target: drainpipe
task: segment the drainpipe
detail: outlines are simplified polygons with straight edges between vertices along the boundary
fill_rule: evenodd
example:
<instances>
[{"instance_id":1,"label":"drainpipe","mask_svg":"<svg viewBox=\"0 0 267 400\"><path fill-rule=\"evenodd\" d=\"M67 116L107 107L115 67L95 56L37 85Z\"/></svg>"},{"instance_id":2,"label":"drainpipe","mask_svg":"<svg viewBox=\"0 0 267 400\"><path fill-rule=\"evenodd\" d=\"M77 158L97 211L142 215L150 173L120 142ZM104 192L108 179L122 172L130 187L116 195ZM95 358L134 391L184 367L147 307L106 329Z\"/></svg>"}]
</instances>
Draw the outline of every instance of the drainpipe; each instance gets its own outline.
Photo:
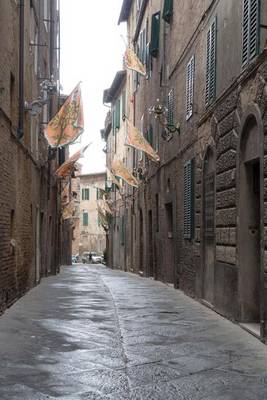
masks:
<instances>
[{"instance_id":1,"label":"drainpipe","mask_svg":"<svg viewBox=\"0 0 267 400\"><path fill-rule=\"evenodd\" d=\"M23 137L24 133L24 0L20 0L20 4L19 21L20 24L19 29L19 80L19 115L17 133L18 138L20 139Z\"/></svg>"}]
</instances>

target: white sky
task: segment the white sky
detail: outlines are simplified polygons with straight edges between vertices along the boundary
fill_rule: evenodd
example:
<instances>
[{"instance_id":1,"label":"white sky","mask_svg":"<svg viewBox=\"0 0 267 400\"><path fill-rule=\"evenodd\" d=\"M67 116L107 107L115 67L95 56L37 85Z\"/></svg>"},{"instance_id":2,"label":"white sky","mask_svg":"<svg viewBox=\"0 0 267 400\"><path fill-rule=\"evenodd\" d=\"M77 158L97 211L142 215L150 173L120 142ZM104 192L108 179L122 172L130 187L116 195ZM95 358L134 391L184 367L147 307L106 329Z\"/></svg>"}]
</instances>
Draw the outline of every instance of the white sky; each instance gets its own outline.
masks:
<instances>
[{"instance_id":1,"label":"white sky","mask_svg":"<svg viewBox=\"0 0 267 400\"><path fill-rule=\"evenodd\" d=\"M100 131L104 126L104 121L108 108L102 105L103 90L110 87L116 72L122 69L122 59L125 48L121 35L125 36L126 27L124 22L119 27L117 24L123 0L61 0L61 83L63 87L62 94L69 94L79 81L82 81L82 91L85 119L85 130L82 136L81 144L76 144L70 147L71 154L85 144L92 142L85 154L85 158L80 160L83 165L82 173L99 172L105 170L105 154L102 150L105 145L100 136Z\"/></svg>"}]
</instances>

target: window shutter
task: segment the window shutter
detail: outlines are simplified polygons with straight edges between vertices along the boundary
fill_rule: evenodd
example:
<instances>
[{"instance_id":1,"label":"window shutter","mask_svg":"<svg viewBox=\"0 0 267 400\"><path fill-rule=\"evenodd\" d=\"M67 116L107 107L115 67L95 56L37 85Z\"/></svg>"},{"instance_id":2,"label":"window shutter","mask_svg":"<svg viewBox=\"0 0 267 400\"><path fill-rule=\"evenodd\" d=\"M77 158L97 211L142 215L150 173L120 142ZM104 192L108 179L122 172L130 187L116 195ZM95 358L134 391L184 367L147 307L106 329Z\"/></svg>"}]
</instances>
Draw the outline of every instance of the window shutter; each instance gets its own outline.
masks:
<instances>
[{"instance_id":1,"label":"window shutter","mask_svg":"<svg viewBox=\"0 0 267 400\"><path fill-rule=\"evenodd\" d=\"M168 125L174 125L174 92L175 91L171 90L168 95L167 98L167 121Z\"/></svg>"},{"instance_id":2,"label":"window shutter","mask_svg":"<svg viewBox=\"0 0 267 400\"><path fill-rule=\"evenodd\" d=\"M157 57L158 55L159 48L159 44L160 24L160 12L158 12L152 15L151 32L150 52L150 53L153 57Z\"/></svg>"},{"instance_id":3,"label":"window shutter","mask_svg":"<svg viewBox=\"0 0 267 400\"><path fill-rule=\"evenodd\" d=\"M244 0L243 5L243 37L242 60L244 66L246 64L258 54L259 46L259 30L260 0Z\"/></svg>"},{"instance_id":4,"label":"window shutter","mask_svg":"<svg viewBox=\"0 0 267 400\"><path fill-rule=\"evenodd\" d=\"M114 136L115 133L115 106L112 111L112 132Z\"/></svg>"},{"instance_id":5,"label":"window shutter","mask_svg":"<svg viewBox=\"0 0 267 400\"><path fill-rule=\"evenodd\" d=\"M206 106L210 105L214 101L216 94L216 47L217 37L216 39L217 33L217 18L215 18L210 27L207 34L207 44L206 67L206 89L205 100Z\"/></svg>"},{"instance_id":6,"label":"window shutter","mask_svg":"<svg viewBox=\"0 0 267 400\"><path fill-rule=\"evenodd\" d=\"M82 200L84 200L84 189L82 189Z\"/></svg>"},{"instance_id":7,"label":"window shutter","mask_svg":"<svg viewBox=\"0 0 267 400\"><path fill-rule=\"evenodd\" d=\"M195 56L192 56L192 57L187 65L186 78L186 118L187 120L191 117L193 113L193 109L194 85L195 65Z\"/></svg>"},{"instance_id":8,"label":"window shutter","mask_svg":"<svg viewBox=\"0 0 267 400\"><path fill-rule=\"evenodd\" d=\"M173 15L173 0L164 0L163 14L162 17L167 23L170 23L172 15Z\"/></svg>"},{"instance_id":9,"label":"window shutter","mask_svg":"<svg viewBox=\"0 0 267 400\"><path fill-rule=\"evenodd\" d=\"M152 70L153 66L152 57L150 53L150 41L146 46L146 72L147 78L151 78L152 74Z\"/></svg>"},{"instance_id":10,"label":"window shutter","mask_svg":"<svg viewBox=\"0 0 267 400\"><path fill-rule=\"evenodd\" d=\"M189 160L184 166L184 239L192 239L194 235L194 169L194 165L193 160Z\"/></svg>"},{"instance_id":11,"label":"window shutter","mask_svg":"<svg viewBox=\"0 0 267 400\"><path fill-rule=\"evenodd\" d=\"M152 125L150 125L148 130L147 131L147 140L149 144L153 147L153 129Z\"/></svg>"},{"instance_id":12,"label":"window shutter","mask_svg":"<svg viewBox=\"0 0 267 400\"><path fill-rule=\"evenodd\" d=\"M115 129L120 129L120 99L118 99L116 103L115 114Z\"/></svg>"},{"instance_id":13,"label":"window shutter","mask_svg":"<svg viewBox=\"0 0 267 400\"><path fill-rule=\"evenodd\" d=\"M123 91L122 96L122 117L125 117L126 115L126 93L127 92Z\"/></svg>"},{"instance_id":14,"label":"window shutter","mask_svg":"<svg viewBox=\"0 0 267 400\"><path fill-rule=\"evenodd\" d=\"M83 226L88 226L88 222L89 218L88 219L88 214L89 213L85 212L83 214Z\"/></svg>"}]
</instances>

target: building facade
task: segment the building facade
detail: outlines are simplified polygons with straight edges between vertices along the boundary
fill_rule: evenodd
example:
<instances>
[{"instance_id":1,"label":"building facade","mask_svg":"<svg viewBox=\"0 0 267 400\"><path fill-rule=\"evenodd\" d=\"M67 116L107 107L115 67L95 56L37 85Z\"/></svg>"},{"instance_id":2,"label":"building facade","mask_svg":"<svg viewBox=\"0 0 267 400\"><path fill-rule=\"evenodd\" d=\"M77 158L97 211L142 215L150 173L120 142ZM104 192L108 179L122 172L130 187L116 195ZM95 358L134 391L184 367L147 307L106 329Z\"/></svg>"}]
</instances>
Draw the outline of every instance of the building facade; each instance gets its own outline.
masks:
<instances>
[{"instance_id":1,"label":"building facade","mask_svg":"<svg viewBox=\"0 0 267 400\"><path fill-rule=\"evenodd\" d=\"M81 256L84 251L91 252L103 253L106 248L106 234L100 222L98 215L98 203L101 202L102 196L100 189L105 190L106 172L98 173L79 175L78 177L79 181L79 187L77 190L77 197L79 205L79 217L74 226L73 233L72 254L74 255L78 254Z\"/></svg>"},{"instance_id":2,"label":"building facade","mask_svg":"<svg viewBox=\"0 0 267 400\"><path fill-rule=\"evenodd\" d=\"M3 311L28 290L40 281L41 277L57 273L62 262L70 263L70 248L71 233L69 225L61 223L60 212L60 184L54 174L55 170L65 157L65 151L49 150L43 131L45 125L58 109L60 101L58 94L59 70L59 2L50 0L27 0L23 1L5 1L0 4L0 115L0 184L2 189L0 196L0 311ZM63 247L67 248L62 259Z\"/></svg>"},{"instance_id":3,"label":"building facade","mask_svg":"<svg viewBox=\"0 0 267 400\"><path fill-rule=\"evenodd\" d=\"M209 0L205 1L159 0L123 0L119 23L126 22L130 47L134 48L140 59L146 66L146 77L141 76L132 71L127 71L126 109L129 117L158 152L161 160L159 167L137 151L130 150L129 155L131 170L141 181L138 189L128 189L123 212L126 220L124 255L119 257L126 262L119 267L141 273L172 284L227 317L244 324L262 338L266 338L267 309L266 276L267 257L266 248L266 173L267 63L266 41L267 37L267 3L256 0ZM163 125L156 117L156 108L159 104L165 107ZM110 226L108 243L112 243L113 230Z\"/></svg>"}]
</instances>

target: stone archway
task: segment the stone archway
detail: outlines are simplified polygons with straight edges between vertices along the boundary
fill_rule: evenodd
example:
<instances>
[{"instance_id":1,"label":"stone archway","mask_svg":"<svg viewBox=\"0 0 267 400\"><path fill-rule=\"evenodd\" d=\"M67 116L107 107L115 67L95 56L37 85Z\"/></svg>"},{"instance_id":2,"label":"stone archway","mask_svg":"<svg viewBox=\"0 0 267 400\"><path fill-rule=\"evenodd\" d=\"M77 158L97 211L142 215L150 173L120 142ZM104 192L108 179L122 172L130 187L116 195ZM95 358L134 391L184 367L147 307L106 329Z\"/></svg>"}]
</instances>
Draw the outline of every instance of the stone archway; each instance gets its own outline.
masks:
<instances>
[{"instance_id":1,"label":"stone archway","mask_svg":"<svg viewBox=\"0 0 267 400\"><path fill-rule=\"evenodd\" d=\"M262 254L263 238L263 226L262 226L264 186L263 185L263 131L260 113L256 106L251 106L243 120L239 146L238 169L238 240L239 291L240 311L240 318L241 322L255 324L253 329L259 332L261 316L261 292L263 260Z\"/></svg>"}]
</instances>

